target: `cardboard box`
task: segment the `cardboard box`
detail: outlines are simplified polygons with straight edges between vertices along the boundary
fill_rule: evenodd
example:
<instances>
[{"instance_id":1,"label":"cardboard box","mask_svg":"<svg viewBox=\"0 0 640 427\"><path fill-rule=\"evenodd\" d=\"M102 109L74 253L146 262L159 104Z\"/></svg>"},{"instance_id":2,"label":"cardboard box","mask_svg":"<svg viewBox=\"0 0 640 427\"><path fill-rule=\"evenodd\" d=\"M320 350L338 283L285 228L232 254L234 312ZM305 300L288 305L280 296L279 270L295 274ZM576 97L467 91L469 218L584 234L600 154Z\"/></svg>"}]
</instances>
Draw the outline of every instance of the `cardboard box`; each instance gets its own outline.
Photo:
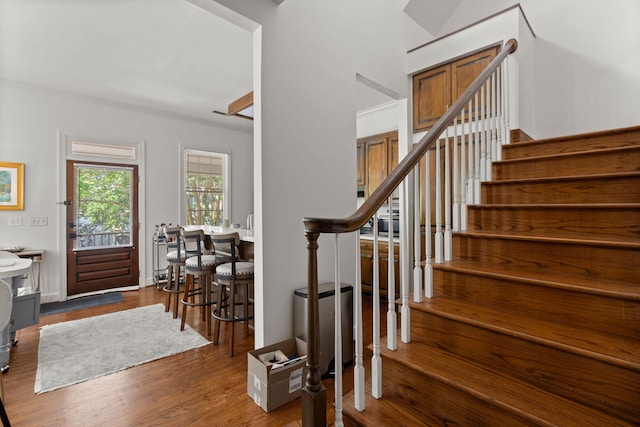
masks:
<instances>
[{"instance_id":1,"label":"cardboard box","mask_svg":"<svg viewBox=\"0 0 640 427\"><path fill-rule=\"evenodd\" d=\"M306 342L298 338L293 338L259 349L248 352L248 377L247 392L257 405L267 412L271 411L301 396L301 390L305 383L307 374L306 359ZM282 358L282 354L286 355L286 359Z\"/></svg>"}]
</instances>

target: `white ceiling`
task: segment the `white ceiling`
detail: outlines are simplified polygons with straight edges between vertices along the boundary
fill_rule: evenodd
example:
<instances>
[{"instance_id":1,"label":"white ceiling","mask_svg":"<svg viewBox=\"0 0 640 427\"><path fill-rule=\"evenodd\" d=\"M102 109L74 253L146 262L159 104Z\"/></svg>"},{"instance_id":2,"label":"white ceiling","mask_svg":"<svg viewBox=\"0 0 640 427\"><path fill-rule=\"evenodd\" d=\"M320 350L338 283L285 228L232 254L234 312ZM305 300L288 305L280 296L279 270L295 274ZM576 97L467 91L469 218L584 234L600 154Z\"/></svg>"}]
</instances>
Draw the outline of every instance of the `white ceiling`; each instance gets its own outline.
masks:
<instances>
[{"instance_id":1,"label":"white ceiling","mask_svg":"<svg viewBox=\"0 0 640 427\"><path fill-rule=\"evenodd\" d=\"M213 110L226 112L229 103L252 90L252 33L186 0L0 0L0 78L31 84L213 121L247 121L213 114ZM388 102L390 98L363 85L358 85L358 111Z\"/></svg>"}]
</instances>

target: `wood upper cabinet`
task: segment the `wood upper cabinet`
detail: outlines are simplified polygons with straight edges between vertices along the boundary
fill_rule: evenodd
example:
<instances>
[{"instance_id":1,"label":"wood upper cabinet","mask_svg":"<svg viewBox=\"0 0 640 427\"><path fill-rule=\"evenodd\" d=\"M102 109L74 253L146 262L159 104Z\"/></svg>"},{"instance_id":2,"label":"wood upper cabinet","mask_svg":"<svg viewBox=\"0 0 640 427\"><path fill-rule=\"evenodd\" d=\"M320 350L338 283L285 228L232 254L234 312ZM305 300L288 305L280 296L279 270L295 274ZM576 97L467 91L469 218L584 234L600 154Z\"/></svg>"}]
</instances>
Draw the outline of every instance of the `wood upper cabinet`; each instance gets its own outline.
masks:
<instances>
[{"instance_id":1,"label":"wood upper cabinet","mask_svg":"<svg viewBox=\"0 0 640 427\"><path fill-rule=\"evenodd\" d=\"M366 193L367 197L374 192L387 175L388 160L387 162L388 152L386 138L379 138L368 141L365 146L366 165Z\"/></svg>"},{"instance_id":2,"label":"wood upper cabinet","mask_svg":"<svg viewBox=\"0 0 640 427\"><path fill-rule=\"evenodd\" d=\"M398 136L396 131L395 135L388 137L388 174L398 165L399 161L398 155L399 151L398 146Z\"/></svg>"},{"instance_id":3,"label":"wood upper cabinet","mask_svg":"<svg viewBox=\"0 0 640 427\"><path fill-rule=\"evenodd\" d=\"M398 134L396 131L386 133L362 138L357 141L357 186L365 186L365 197L368 197L381 183L386 178L388 174L398 163Z\"/></svg>"},{"instance_id":4,"label":"wood upper cabinet","mask_svg":"<svg viewBox=\"0 0 640 427\"><path fill-rule=\"evenodd\" d=\"M357 186L363 186L366 184L365 177L366 170L365 143L359 141L357 144Z\"/></svg>"},{"instance_id":5,"label":"wood upper cabinet","mask_svg":"<svg viewBox=\"0 0 640 427\"><path fill-rule=\"evenodd\" d=\"M451 104L451 66L447 64L413 76L413 106L414 132L430 129L444 113Z\"/></svg>"},{"instance_id":6,"label":"wood upper cabinet","mask_svg":"<svg viewBox=\"0 0 640 427\"><path fill-rule=\"evenodd\" d=\"M414 133L429 130L437 121L468 87L497 54L500 46L493 46L479 52L475 52L426 70L413 76L413 119Z\"/></svg>"}]
</instances>

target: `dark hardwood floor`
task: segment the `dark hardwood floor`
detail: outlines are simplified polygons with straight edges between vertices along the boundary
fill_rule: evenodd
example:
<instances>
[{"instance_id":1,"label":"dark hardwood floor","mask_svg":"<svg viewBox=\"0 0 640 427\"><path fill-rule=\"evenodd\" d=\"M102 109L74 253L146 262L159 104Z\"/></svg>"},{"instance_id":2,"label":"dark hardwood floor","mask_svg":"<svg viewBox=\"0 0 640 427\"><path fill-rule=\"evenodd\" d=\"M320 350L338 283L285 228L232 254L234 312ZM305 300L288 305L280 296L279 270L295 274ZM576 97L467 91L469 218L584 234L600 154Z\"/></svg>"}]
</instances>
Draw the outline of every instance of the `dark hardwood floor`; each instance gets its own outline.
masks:
<instances>
[{"instance_id":1,"label":"dark hardwood floor","mask_svg":"<svg viewBox=\"0 0 640 427\"><path fill-rule=\"evenodd\" d=\"M301 413L301 399L295 400L269 413L265 413L247 394L247 352L254 348L253 336L244 337L243 328L236 328L236 356L228 357L226 342L226 330L222 326L220 346L212 344L174 356L154 361L113 374L39 395L34 394L34 384L37 366L39 335L40 326L164 302L164 293L152 286L136 291L123 292L125 302L41 317L39 325L17 331L18 344L11 350L10 369L3 377L7 411L13 426L155 426L198 425L267 426L300 425ZM331 424L334 419L334 381L330 378L323 380L327 391L327 419ZM192 308L187 315L187 323L204 335L206 326ZM344 386L345 393L353 388L352 365L345 369ZM369 297L363 302L365 323L370 324L371 314Z\"/></svg>"}]
</instances>

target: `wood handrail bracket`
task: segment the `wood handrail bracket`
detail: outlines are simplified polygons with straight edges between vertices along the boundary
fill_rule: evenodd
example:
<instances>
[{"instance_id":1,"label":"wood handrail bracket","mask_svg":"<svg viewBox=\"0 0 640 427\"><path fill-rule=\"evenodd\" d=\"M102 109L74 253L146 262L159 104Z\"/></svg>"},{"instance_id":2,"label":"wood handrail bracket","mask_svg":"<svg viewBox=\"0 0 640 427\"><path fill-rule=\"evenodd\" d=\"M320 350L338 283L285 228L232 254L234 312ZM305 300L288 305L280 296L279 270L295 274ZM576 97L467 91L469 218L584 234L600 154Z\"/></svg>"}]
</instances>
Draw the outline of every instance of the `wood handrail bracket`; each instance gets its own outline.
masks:
<instances>
[{"instance_id":1,"label":"wood handrail bracket","mask_svg":"<svg viewBox=\"0 0 640 427\"><path fill-rule=\"evenodd\" d=\"M302 426L326 426L326 396L319 371L320 350L319 345L318 281L317 268L317 239L321 233L349 233L360 229L377 211L385 203L392 193L418 164L421 159L454 119L480 89L508 55L516 51L518 42L514 39L509 39L503 48L489 64L418 143L398 165L372 194L352 215L344 218L323 218L305 217L303 221L308 242L308 304L307 335L309 339L307 364L309 372L302 394Z\"/></svg>"}]
</instances>

